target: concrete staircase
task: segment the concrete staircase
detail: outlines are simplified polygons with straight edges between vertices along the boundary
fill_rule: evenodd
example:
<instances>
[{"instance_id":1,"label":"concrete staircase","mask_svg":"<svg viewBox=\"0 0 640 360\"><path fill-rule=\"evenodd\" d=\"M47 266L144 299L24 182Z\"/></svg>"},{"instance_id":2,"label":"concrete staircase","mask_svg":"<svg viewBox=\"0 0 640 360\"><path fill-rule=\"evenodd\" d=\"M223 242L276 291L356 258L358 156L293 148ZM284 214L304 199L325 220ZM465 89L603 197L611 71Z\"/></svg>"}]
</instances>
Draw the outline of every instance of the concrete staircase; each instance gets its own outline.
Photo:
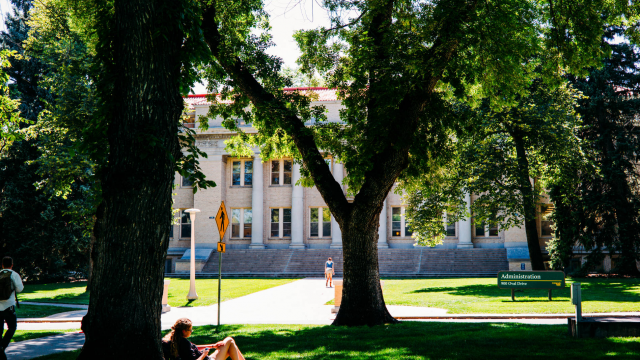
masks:
<instances>
[{"instance_id":1,"label":"concrete staircase","mask_svg":"<svg viewBox=\"0 0 640 360\"><path fill-rule=\"evenodd\" d=\"M422 248L418 249L378 249L380 275L384 277L429 277L496 276L498 271L508 270L508 263L505 249L439 249ZM343 273L343 261L342 250L329 249L283 250L268 249L264 250L228 250L222 257L222 274L226 277L294 277L323 276L324 264L328 257L332 257L335 264L336 276L340 277ZM198 277L217 277L218 271L218 254L214 252ZM166 274L170 276L188 276L188 274Z\"/></svg>"}]
</instances>

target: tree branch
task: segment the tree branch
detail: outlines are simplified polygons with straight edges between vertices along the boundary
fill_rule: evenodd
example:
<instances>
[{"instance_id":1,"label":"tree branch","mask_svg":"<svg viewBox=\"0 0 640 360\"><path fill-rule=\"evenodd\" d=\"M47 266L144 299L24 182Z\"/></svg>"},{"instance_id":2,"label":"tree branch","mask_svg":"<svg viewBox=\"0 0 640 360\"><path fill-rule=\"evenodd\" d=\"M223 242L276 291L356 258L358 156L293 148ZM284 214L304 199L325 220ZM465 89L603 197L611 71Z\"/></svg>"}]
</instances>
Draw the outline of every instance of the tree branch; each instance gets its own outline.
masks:
<instances>
[{"instance_id":1,"label":"tree branch","mask_svg":"<svg viewBox=\"0 0 640 360\"><path fill-rule=\"evenodd\" d=\"M317 188L337 220L346 218L350 212L350 205L344 195L341 185L336 182L329 168L317 147L312 131L306 128L304 124L294 111L288 109L283 100L277 98L260 84L237 56L227 57L221 50L222 38L215 20L215 11L216 2L212 1L204 10L202 27L205 40L215 58L236 84L239 91L246 95L256 107L273 114L274 121L290 135L302 157L303 162L315 183Z\"/></svg>"},{"instance_id":2,"label":"tree branch","mask_svg":"<svg viewBox=\"0 0 640 360\"><path fill-rule=\"evenodd\" d=\"M351 22L346 24L338 25L332 28L327 29L323 31L323 35L327 35L329 32L341 29L346 27L351 26L355 24L360 21L361 18L366 14L367 10L365 9L358 17Z\"/></svg>"}]
</instances>

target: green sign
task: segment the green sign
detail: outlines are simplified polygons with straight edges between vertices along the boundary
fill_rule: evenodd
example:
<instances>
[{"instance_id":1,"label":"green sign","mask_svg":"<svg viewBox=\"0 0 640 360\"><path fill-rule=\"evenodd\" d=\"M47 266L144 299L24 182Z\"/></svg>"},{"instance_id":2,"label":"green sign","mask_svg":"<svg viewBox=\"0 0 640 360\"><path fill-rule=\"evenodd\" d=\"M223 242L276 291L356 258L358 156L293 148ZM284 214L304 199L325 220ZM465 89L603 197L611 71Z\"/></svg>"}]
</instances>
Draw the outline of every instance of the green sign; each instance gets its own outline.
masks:
<instances>
[{"instance_id":1,"label":"green sign","mask_svg":"<svg viewBox=\"0 0 640 360\"><path fill-rule=\"evenodd\" d=\"M504 289L557 289L565 287L565 274L561 271L499 271L497 280L499 288Z\"/></svg>"}]
</instances>

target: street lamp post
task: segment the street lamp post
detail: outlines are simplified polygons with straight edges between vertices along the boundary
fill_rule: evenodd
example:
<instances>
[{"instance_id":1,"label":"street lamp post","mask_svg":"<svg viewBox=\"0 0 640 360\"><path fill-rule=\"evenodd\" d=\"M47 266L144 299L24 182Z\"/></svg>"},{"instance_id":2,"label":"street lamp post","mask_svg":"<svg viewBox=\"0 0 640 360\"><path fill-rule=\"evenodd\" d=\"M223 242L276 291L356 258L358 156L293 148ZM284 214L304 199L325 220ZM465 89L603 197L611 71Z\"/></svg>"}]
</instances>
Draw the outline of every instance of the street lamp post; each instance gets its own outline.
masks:
<instances>
[{"instance_id":1,"label":"street lamp post","mask_svg":"<svg viewBox=\"0 0 640 360\"><path fill-rule=\"evenodd\" d=\"M195 281L195 227L194 229L196 213L200 212L200 210L191 208L184 211L190 214L191 228L191 240L190 273L190 285L189 292L187 296L187 300L195 300L199 298L196 292Z\"/></svg>"}]
</instances>

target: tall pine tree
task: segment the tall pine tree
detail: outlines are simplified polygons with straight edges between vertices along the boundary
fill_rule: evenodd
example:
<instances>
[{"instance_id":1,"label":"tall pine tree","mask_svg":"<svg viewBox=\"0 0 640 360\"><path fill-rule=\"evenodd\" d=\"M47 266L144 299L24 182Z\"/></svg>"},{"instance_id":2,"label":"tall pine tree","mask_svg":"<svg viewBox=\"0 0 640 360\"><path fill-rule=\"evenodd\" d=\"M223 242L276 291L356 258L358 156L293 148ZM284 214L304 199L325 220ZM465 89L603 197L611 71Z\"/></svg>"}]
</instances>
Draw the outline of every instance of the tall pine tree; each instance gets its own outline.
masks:
<instances>
[{"instance_id":1,"label":"tall pine tree","mask_svg":"<svg viewBox=\"0 0 640 360\"><path fill-rule=\"evenodd\" d=\"M586 271L598 267L607 252L615 259L613 271L621 274L638 275L637 261L640 257L640 173L638 167L640 143L640 125L638 121L640 110L640 49L625 42L610 45L613 53L604 60L603 68L591 69L587 77L570 79L578 90L582 91L586 97L580 101L578 111L582 117L584 126L582 136L585 141L586 162L576 163L570 169L564 169L549 191L555 204L556 238L550 247L552 258L557 266L568 265L574 245L580 245L589 252ZM612 42L615 36L622 36L623 28L609 28L603 41Z\"/></svg>"}]
</instances>

